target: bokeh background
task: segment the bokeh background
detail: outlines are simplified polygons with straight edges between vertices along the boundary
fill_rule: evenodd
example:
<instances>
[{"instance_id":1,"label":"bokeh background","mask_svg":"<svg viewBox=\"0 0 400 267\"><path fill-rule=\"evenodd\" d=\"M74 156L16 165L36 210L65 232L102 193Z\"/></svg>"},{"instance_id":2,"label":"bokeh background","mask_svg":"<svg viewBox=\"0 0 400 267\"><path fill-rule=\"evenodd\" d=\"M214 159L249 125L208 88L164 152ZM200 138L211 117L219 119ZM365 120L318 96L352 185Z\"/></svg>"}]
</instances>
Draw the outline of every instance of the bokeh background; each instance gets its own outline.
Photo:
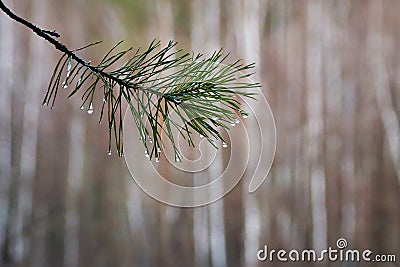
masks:
<instances>
[{"instance_id":1,"label":"bokeh background","mask_svg":"<svg viewBox=\"0 0 400 267\"><path fill-rule=\"evenodd\" d=\"M221 47L231 52L233 59L241 58L247 63L256 62L258 79L275 115L278 137L277 153L269 178L255 194L249 195L246 191L249 180L245 176L237 187L222 200L203 208L185 209L166 206L144 194L132 180L123 159L107 155L107 126L98 124L96 114L90 115L80 109L80 97L67 100L66 93L61 94L53 111L40 105L59 54L47 43L0 12L0 266L7 266L267 266L256 258L257 251L265 245L275 249L323 249L335 245L338 238L346 238L350 248L369 249L375 252L400 255L400 18L400 1L394 0L152 0L145 1L137 0L42 0L20 1L4 0L6 4L17 13L46 29L58 31L67 47L76 48L101 39L105 42L82 53L83 58L97 61L109 47L122 39L134 47L146 45L156 37L166 44L169 39L178 40L180 48L208 54ZM323 263L332 266L364 266L366 263ZM268 266L285 266L290 264L274 262ZM291 266L312 266L308 264L296 263ZM391 262L380 266L397 266Z\"/></svg>"}]
</instances>

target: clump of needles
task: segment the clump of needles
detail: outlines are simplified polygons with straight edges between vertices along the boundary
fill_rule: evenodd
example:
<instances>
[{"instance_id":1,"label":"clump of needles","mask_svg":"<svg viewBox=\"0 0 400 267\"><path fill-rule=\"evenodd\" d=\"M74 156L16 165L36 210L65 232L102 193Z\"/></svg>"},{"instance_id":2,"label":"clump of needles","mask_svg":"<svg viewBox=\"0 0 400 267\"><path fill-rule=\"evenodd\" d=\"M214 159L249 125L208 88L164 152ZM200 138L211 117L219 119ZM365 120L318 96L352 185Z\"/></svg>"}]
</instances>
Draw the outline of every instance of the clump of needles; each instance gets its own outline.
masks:
<instances>
[{"instance_id":1,"label":"clump of needles","mask_svg":"<svg viewBox=\"0 0 400 267\"><path fill-rule=\"evenodd\" d=\"M240 97L256 97L248 91L261 85L248 79L253 74L254 64L245 65L239 60L228 63L228 54L223 54L222 50L216 51L209 57L184 51L176 48L177 43L171 40L166 47L161 47L160 42L155 40L145 49L120 49L122 41L118 43L105 54L96 66L78 56L78 52L99 43L97 42L75 50L71 50L57 40L59 34L54 31L43 30L13 13L0 1L0 9L16 21L24 25L46 40L62 53L55 67L42 105L54 106L58 91L62 88L70 90L69 98L81 91L83 102L81 108L92 114L97 105L100 110L99 122L105 120L108 124L109 138L108 153L111 154L111 147L114 140L118 155L123 156L123 117L122 102L127 102L140 135L147 157L159 159L165 141L171 142L177 159L181 159L181 155L176 143L173 128L187 141L189 146L194 146L192 136L196 133L204 137L216 147L214 140L221 140L226 144L218 128L230 129L238 120L237 115L248 116L241 108ZM101 104L94 103L96 95L100 95L103 100ZM173 120L169 114L174 111L177 115ZM164 141L160 136L167 137Z\"/></svg>"}]
</instances>

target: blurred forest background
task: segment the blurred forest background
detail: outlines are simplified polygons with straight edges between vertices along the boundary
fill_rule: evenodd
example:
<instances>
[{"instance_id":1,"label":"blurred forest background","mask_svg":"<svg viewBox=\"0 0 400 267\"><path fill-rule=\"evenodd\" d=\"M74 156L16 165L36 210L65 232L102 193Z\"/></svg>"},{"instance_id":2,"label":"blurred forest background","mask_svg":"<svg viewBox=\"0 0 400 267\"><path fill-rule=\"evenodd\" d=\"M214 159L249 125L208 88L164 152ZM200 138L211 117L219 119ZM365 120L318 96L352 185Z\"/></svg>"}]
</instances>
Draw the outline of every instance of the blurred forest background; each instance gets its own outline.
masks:
<instances>
[{"instance_id":1,"label":"blurred forest background","mask_svg":"<svg viewBox=\"0 0 400 267\"><path fill-rule=\"evenodd\" d=\"M96 117L80 110L79 96L66 101L66 94L60 95L54 111L42 106L41 101L59 54L47 43L0 13L0 266L15 266L263 266L267 264L257 262L256 252L265 245L274 249L313 248L320 250L335 245L337 238L346 237L350 248L370 249L376 253L393 253L400 257L400 1L396 0L174 0L68 0L41 0L21 1L5 0L6 4L17 13L46 29L59 31L62 41L72 49L95 41L104 40L103 44L87 50L82 56L88 60L99 60L107 49L121 39L135 47L147 45L153 38L160 38L165 45L169 39L177 40L182 48L208 54L221 47L232 53L232 59L243 58L245 62L256 62L257 77L263 84L263 90L275 115L278 138L277 153L269 178L255 194L247 194L248 179L244 178L237 187L222 200L203 208L185 209L164 206L143 193L132 180L122 158L107 155L107 133L105 125L99 125ZM338 263L334 266L356 266L350 264ZM286 265L275 262L273 266Z\"/></svg>"}]
</instances>

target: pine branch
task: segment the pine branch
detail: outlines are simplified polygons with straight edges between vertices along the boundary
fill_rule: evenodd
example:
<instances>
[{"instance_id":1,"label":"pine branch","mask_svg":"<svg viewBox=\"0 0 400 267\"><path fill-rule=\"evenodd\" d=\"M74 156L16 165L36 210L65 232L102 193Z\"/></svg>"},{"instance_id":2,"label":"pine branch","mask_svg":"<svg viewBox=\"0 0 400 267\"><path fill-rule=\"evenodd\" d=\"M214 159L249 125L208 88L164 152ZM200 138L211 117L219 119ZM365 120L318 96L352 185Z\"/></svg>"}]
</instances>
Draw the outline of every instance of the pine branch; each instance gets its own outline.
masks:
<instances>
[{"instance_id":1,"label":"pine branch","mask_svg":"<svg viewBox=\"0 0 400 267\"><path fill-rule=\"evenodd\" d=\"M103 99L99 122L107 117L109 133L109 144L108 153L111 154L112 139L114 139L118 154L123 156L123 125L122 100L126 101L133 116L145 149L145 155L158 161L165 141L161 137L164 132L173 146L175 153L176 161L180 161L182 157L177 146L173 131L177 130L187 142L189 146L194 146L192 137L195 132L207 138L210 143L217 147L214 140L222 140L225 147L226 143L218 130L218 127L228 129L238 123L237 115L248 116L240 108L239 96L255 98L253 94L246 92L246 89L260 87L258 83L247 82L252 73L241 74L254 68L254 64L244 65L239 61L231 63L224 63L229 55L223 55L221 50L216 52L209 58L184 52L176 49L177 42L170 41L166 47L160 49L160 41L154 41L143 51L139 48L132 54L132 48L125 50L119 50L122 40L109 50L97 65L93 65L77 56L77 52L97 44L97 42L75 50L71 50L54 38L59 36L57 32L43 30L11 12L0 0L0 9L14 20L29 28L38 35L54 45L57 50L61 51L62 55L56 65L42 105L54 106L59 88L62 87L66 89L73 85L70 97L82 91L82 109L86 108L89 114L93 114L95 94L101 93ZM177 120L170 117L172 112L176 113Z\"/></svg>"}]
</instances>

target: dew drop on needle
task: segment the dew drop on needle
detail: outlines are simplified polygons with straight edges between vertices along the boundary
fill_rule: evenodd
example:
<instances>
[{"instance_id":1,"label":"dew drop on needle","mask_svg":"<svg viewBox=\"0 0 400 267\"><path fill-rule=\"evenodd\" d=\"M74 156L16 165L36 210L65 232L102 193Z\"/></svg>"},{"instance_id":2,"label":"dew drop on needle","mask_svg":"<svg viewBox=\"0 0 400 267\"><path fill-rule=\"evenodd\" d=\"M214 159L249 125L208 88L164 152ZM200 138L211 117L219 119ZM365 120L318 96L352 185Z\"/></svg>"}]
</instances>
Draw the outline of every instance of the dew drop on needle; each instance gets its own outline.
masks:
<instances>
[{"instance_id":1,"label":"dew drop on needle","mask_svg":"<svg viewBox=\"0 0 400 267\"><path fill-rule=\"evenodd\" d=\"M70 77L72 65L71 58L69 58L67 65L67 73L66 74L67 78Z\"/></svg>"},{"instance_id":2,"label":"dew drop on needle","mask_svg":"<svg viewBox=\"0 0 400 267\"><path fill-rule=\"evenodd\" d=\"M93 104L91 102L89 108L87 111L88 114L93 114L94 110L93 108Z\"/></svg>"}]
</instances>

